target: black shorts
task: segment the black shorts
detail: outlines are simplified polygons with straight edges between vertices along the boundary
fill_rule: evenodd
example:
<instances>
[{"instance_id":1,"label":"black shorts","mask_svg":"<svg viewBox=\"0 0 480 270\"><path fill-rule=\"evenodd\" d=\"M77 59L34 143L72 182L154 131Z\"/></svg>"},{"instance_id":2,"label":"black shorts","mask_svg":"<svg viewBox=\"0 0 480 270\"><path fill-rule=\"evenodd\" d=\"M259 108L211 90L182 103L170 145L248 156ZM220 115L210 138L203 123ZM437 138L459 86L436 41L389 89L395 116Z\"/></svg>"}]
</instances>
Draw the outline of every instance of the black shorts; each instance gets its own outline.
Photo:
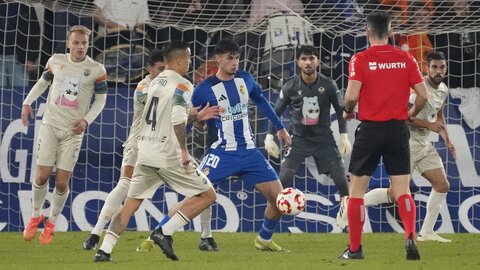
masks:
<instances>
[{"instance_id":1,"label":"black shorts","mask_svg":"<svg viewBox=\"0 0 480 270\"><path fill-rule=\"evenodd\" d=\"M380 122L363 121L357 128L355 134L355 141L353 147L349 169L349 172L358 176L371 176L376 169L381 157L383 157L383 161L385 165L388 175L405 175L410 174L410 156L409 141L410 135L408 127L405 121L395 120Z\"/></svg>"}]
</instances>

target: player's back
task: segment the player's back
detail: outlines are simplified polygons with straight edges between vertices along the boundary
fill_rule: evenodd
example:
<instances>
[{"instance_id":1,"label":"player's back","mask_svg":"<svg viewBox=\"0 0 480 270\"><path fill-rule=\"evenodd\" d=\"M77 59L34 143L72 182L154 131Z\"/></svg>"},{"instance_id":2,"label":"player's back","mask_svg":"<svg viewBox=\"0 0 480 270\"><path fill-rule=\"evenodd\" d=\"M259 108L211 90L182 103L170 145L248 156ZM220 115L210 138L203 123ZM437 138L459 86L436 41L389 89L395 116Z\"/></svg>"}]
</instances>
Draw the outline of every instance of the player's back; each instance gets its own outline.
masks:
<instances>
[{"instance_id":1,"label":"player's back","mask_svg":"<svg viewBox=\"0 0 480 270\"><path fill-rule=\"evenodd\" d=\"M350 66L350 79L361 81L362 85L359 101L360 120L384 121L392 119L403 120L408 119L408 101L410 88L423 80L419 71L417 62L409 53L390 45L377 45L357 54L352 58Z\"/></svg>"},{"instance_id":2,"label":"player's back","mask_svg":"<svg viewBox=\"0 0 480 270\"><path fill-rule=\"evenodd\" d=\"M145 108L142 115L142 121L143 123L138 141L139 154L138 163L149 166L156 167L165 167L181 165L180 147L174 129L172 122L172 108L180 102L185 108L185 114L184 121L187 121L188 104L184 101L189 101L193 86L192 87L191 83L173 70L166 70L157 76L151 83L148 92ZM181 95L183 100L179 101Z\"/></svg>"}]
</instances>

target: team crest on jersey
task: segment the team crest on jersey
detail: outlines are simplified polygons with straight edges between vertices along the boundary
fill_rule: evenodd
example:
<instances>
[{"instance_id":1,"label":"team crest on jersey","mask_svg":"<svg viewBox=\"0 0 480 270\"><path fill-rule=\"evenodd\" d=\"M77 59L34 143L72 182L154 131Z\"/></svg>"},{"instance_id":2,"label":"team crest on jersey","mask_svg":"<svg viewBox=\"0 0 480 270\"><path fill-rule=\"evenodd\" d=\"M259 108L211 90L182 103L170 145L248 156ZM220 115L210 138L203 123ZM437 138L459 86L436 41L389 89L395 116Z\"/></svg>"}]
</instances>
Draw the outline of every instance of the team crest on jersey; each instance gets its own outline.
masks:
<instances>
[{"instance_id":1,"label":"team crest on jersey","mask_svg":"<svg viewBox=\"0 0 480 270\"><path fill-rule=\"evenodd\" d=\"M210 168L209 167L205 167L202 171L205 176L207 176L209 174Z\"/></svg>"},{"instance_id":2,"label":"team crest on jersey","mask_svg":"<svg viewBox=\"0 0 480 270\"><path fill-rule=\"evenodd\" d=\"M91 73L92 72L88 69L85 69L84 72L84 76L88 77Z\"/></svg>"},{"instance_id":3,"label":"team crest on jersey","mask_svg":"<svg viewBox=\"0 0 480 270\"><path fill-rule=\"evenodd\" d=\"M322 94L325 92L325 88L324 87L320 87L318 90L319 93Z\"/></svg>"},{"instance_id":4,"label":"team crest on jersey","mask_svg":"<svg viewBox=\"0 0 480 270\"><path fill-rule=\"evenodd\" d=\"M239 91L243 94L241 95L245 95L245 89L244 85L240 85Z\"/></svg>"}]
</instances>

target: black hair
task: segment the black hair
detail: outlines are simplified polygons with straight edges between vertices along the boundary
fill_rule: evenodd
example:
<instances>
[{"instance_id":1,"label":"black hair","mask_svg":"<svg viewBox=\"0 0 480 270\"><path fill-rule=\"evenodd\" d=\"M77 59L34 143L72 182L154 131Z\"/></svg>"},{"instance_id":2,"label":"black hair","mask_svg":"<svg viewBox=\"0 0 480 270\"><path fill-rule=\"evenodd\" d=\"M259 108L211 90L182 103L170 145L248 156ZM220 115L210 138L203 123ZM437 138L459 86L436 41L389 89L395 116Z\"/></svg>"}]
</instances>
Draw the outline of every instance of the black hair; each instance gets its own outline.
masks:
<instances>
[{"instance_id":1,"label":"black hair","mask_svg":"<svg viewBox=\"0 0 480 270\"><path fill-rule=\"evenodd\" d=\"M317 49L313 46L309 45L302 45L304 46L299 47L296 52L296 59L298 60L302 54L305 55L313 55L317 56L318 59L319 57L319 53Z\"/></svg>"},{"instance_id":2,"label":"black hair","mask_svg":"<svg viewBox=\"0 0 480 270\"><path fill-rule=\"evenodd\" d=\"M152 49L154 50L150 51L147 61L147 64L151 66L155 65L158 62L162 62L164 61L164 57L163 52L159 49Z\"/></svg>"},{"instance_id":3,"label":"black hair","mask_svg":"<svg viewBox=\"0 0 480 270\"><path fill-rule=\"evenodd\" d=\"M388 37L390 33L390 26L391 20L390 16L387 12L383 11L376 11L367 16L367 27L370 31L374 38L381 39L388 38Z\"/></svg>"},{"instance_id":4,"label":"black hair","mask_svg":"<svg viewBox=\"0 0 480 270\"><path fill-rule=\"evenodd\" d=\"M227 53L234 54L238 53L240 52L240 48L237 42L234 41L230 39L223 39L218 42L214 50L214 55Z\"/></svg>"},{"instance_id":5,"label":"black hair","mask_svg":"<svg viewBox=\"0 0 480 270\"><path fill-rule=\"evenodd\" d=\"M169 43L164 50L163 55L164 53L164 59L167 61L169 61L173 59L174 55L174 53L180 50L180 51L184 51L188 49L189 48L189 44L187 42L181 41L176 40Z\"/></svg>"},{"instance_id":6,"label":"black hair","mask_svg":"<svg viewBox=\"0 0 480 270\"><path fill-rule=\"evenodd\" d=\"M436 51L429 53L427 56L427 66L429 66L432 60L446 60L444 53L440 51Z\"/></svg>"}]
</instances>

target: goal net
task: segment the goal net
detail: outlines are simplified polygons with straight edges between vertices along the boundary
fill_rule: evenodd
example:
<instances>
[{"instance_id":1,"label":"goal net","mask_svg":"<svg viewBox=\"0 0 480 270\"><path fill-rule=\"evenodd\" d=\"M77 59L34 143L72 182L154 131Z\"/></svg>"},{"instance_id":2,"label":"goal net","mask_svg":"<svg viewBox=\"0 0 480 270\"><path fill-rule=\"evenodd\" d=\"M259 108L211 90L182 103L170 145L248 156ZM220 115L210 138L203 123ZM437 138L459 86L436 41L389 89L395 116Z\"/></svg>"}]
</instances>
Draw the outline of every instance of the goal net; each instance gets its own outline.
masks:
<instances>
[{"instance_id":1,"label":"goal net","mask_svg":"<svg viewBox=\"0 0 480 270\"><path fill-rule=\"evenodd\" d=\"M43 70L47 59L54 53L66 53L66 30L73 25L82 24L94 30L89 55L105 65L108 73L109 87L107 103L102 113L88 129L71 182L71 194L57 223L57 231L90 230L95 223L106 196L118 182L122 157L122 144L127 137L133 110L133 90L144 74L145 58L153 47L161 48L170 41L180 39L190 42L193 56L190 77L195 85L217 71L211 54L217 41L223 38L232 38L241 45L241 68L250 71L261 85L265 96L274 103L283 84L298 72L294 57L297 46L308 44L318 49L321 60L320 72L333 79L343 92L346 88L348 63L353 54L366 49L365 16L376 10L386 10L392 15L395 35L391 42L415 55L424 72L425 54L433 50L443 51L449 60L446 82L451 91L444 109L451 138L457 149L455 160L438 137L431 138L443 159L450 186L446 202L435 228L442 232L480 232L480 117L479 43L480 37L479 3L475 1L343 0L339 1L291 0L240 0L124 1L131 4L109 6L107 1L32 0L30 1L0 1L1 89L0 96L0 231L21 231L31 214L31 185L34 175L36 149L35 145L48 91L32 105L35 113L34 121L27 128L22 125L20 115L23 100ZM340 232L335 223L339 197L331 179L325 175L319 175L312 160L308 159L300 167L295 178L295 186L305 192L308 201L306 211L295 217L284 217L278 230L282 232ZM262 223L266 201L260 194L235 177L217 187L218 199L213 206L213 229L219 231L258 231ZM129 224L128 229L149 230L181 197L166 187L161 187L152 200L144 203ZM402 231L395 205L382 205L369 208L365 231L385 232ZM418 206L417 229L423 224L430 184L419 175L414 174L411 189ZM262 149L268 122L251 104L250 118L257 145ZM204 156L207 139L204 131L194 127L189 138L189 147L197 160ZM370 188L388 187L388 178L381 164L370 182ZM105 27L105 17L127 22L114 27ZM332 110L332 131L338 139L337 117ZM358 121L348 123L350 141L354 141L354 131ZM185 230L200 230L200 222L196 218ZM270 162L278 171L281 161L270 157ZM290 115L284 114L283 121L288 127ZM142 12L143 2L147 2L148 13ZM51 196L49 192L46 203L47 213ZM53 176L50 182L50 193L54 185ZM345 158L347 168L350 157Z\"/></svg>"}]
</instances>

